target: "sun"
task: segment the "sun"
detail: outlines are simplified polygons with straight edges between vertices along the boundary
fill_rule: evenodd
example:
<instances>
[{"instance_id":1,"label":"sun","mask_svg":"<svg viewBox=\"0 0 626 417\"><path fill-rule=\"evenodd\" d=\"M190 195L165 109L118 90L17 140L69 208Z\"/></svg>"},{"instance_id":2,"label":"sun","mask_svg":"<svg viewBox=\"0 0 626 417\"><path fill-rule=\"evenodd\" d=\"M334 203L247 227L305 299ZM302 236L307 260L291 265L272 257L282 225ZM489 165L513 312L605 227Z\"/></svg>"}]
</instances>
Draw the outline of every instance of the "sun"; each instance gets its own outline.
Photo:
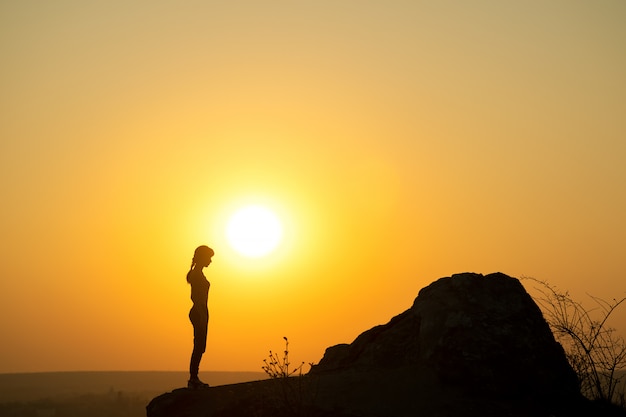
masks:
<instances>
[{"instance_id":1,"label":"sun","mask_svg":"<svg viewBox=\"0 0 626 417\"><path fill-rule=\"evenodd\" d=\"M256 205L250 205L239 209L231 216L227 224L226 231L226 236L229 243L233 249L242 255L252 258L257 258L265 256L271 253L279 244L282 238L283 231L281 223L276 215L270 210L262 206Z\"/></svg>"}]
</instances>

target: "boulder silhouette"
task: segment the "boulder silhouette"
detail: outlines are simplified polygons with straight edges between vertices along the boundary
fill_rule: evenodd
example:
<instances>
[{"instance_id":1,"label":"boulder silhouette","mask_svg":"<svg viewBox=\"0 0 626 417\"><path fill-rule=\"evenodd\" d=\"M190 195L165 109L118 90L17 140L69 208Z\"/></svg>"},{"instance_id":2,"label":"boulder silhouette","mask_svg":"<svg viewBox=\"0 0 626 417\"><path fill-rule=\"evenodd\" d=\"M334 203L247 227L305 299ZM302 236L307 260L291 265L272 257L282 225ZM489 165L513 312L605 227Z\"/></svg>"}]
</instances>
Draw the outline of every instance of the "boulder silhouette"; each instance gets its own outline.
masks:
<instances>
[{"instance_id":1,"label":"boulder silhouette","mask_svg":"<svg viewBox=\"0 0 626 417\"><path fill-rule=\"evenodd\" d=\"M518 280L501 273L486 275L463 273L440 279L421 290L412 307L384 325L377 326L363 333L350 345L343 344L328 348L323 358L311 373L337 372L348 369L387 369L400 367L414 368L416 373L423 372L436 377L439 384L463 387L467 390L496 395L546 397L569 397L579 391L576 375L569 365L561 345L557 343L539 308Z\"/></svg>"},{"instance_id":2,"label":"boulder silhouette","mask_svg":"<svg viewBox=\"0 0 626 417\"><path fill-rule=\"evenodd\" d=\"M580 394L576 376L568 363L562 348L555 340L539 308L518 280L501 273L487 274L463 273L440 279L421 290L410 308L389 321L364 332L351 343L329 347L320 361L304 377L261 381L213 388L201 393L181 389L155 398L148 406L148 417L173 416L286 416L296 415L349 417L440 416L509 416L513 417L542 416L600 416Z\"/></svg>"}]
</instances>

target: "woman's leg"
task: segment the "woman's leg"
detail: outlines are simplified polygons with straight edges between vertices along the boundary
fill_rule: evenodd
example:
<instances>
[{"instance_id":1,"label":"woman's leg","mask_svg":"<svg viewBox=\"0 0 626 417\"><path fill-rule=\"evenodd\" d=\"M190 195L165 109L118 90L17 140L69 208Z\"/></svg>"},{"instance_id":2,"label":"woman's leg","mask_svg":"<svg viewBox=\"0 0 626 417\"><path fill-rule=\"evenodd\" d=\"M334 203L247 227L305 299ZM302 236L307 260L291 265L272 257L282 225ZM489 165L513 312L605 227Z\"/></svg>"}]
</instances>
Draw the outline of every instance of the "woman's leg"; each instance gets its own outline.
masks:
<instances>
[{"instance_id":1,"label":"woman's leg","mask_svg":"<svg viewBox=\"0 0 626 417\"><path fill-rule=\"evenodd\" d=\"M199 367L202 356L206 349L207 334L208 328L208 320L205 319L198 314L196 314L192 311L190 314L190 319L193 325L194 331L194 345L190 361L190 380L197 380L198 378Z\"/></svg>"}]
</instances>

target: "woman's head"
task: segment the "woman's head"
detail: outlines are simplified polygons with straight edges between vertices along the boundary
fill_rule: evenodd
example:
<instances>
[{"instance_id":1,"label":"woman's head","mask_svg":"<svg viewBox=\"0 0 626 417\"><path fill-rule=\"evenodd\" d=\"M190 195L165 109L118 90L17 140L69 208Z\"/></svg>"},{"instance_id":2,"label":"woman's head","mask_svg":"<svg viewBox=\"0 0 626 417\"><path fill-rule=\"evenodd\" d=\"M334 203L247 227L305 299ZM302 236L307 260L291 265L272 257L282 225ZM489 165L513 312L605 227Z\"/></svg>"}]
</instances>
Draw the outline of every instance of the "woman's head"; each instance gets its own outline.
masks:
<instances>
[{"instance_id":1,"label":"woman's head","mask_svg":"<svg viewBox=\"0 0 626 417\"><path fill-rule=\"evenodd\" d=\"M206 267L211 263L211 259L214 255L214 251L207 246L203 245L196 248L192 262L192 266L197 265L201 267Z\"/></svg>"},{"instance_id":2,"label":"woman's head","mask_svg":"<svg viewBox=\"0 0 626 417\"><path fill-rule=\"evenodd\" d=\"M190 282L190 276L195 266L202 268L206 267L211 263L211 259L214 255L214 251L207 246L203 245L195 249L194 254L189 272L187 274L187 282Z\"/></svg>"}]
</instances>

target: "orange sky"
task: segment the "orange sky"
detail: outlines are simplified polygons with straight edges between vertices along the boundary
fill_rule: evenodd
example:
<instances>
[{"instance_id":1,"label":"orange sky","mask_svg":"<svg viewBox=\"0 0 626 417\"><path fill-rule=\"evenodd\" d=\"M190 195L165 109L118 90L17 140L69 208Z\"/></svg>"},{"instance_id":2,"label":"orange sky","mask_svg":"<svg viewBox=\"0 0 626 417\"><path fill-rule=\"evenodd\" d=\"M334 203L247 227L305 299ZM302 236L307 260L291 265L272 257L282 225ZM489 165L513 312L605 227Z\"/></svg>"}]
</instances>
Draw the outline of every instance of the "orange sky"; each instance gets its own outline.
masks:
<instances>
[{"instance_id":1,"label":"orange sky","mask_svg":"<svg viewBox=\"0 0 626 417\"><path fill-rule=\"evenodd\" d=\"M465 271L529 276L549 281L583 300L586 293L608 298L625 296L626 241L626 3L621 1L429 2L389 1L243 2L175 1L39 1L0 2L0 185L1 189L0 372L75 370L186 370L192 343L189 290L184 278L195 246L206 243L216 250L214 262L205 272L211 282L209 340L201 370L259 370L270 349L281 350L288 335L293 362L318 362L327 346L351 341L361 332L409 308L420 289L437 278ZM269 257L249 261L229 248L224 235L227 218L240 206L252 203L265 205L276 211L285 228L283 244ZM626 311L620 311L614 326L626 330Z\"/></svg>"}]
</instances>

